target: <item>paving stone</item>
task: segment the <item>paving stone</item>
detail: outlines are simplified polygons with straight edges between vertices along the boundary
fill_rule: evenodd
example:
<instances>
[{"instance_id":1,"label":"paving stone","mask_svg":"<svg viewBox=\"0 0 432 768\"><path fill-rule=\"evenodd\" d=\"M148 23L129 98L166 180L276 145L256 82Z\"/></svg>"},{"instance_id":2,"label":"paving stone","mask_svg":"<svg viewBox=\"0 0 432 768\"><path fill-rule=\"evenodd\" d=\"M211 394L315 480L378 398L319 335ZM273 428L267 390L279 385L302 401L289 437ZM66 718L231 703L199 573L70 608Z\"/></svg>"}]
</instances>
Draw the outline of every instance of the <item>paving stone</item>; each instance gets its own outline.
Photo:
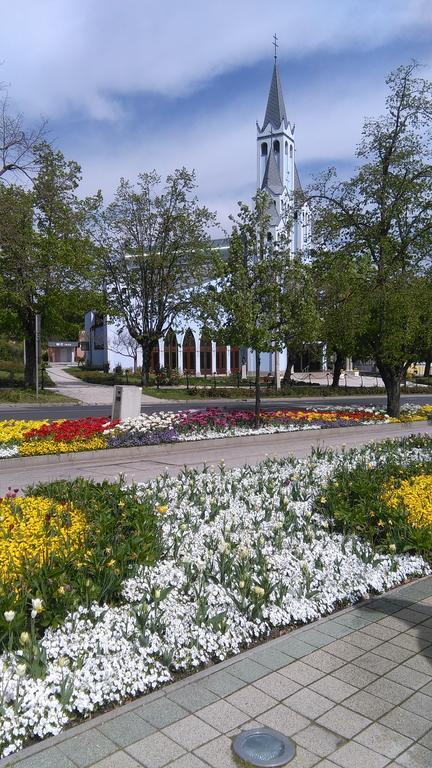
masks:
<instances>
[{"instance_id":1,"label":"paving stone","mask_svg":"<svg viewBox=\"0 0 432 768\"><path fill-rule=\"evenodd\" d=\"M327 698L307 688L304 688L294 694L284 701L284 704L290 708L311 719L316 719L327 711L333 707L333 702Z\"/></svg>"},{"instance_id":2,"label":"paving stone","mask_svg":"<svg viewBox=\"0 0 432 768\"><path fill-rule=\"evenodd\" d=\"M369 625L373 620L367 618L363 618L354 611L338 616L338 622L353 629L360 629Z\"/></svg>"},{"instance_id":3,"label":"paving stone","mask_svg":"<svg viewBox=\"0 0 432 768\"><path fill-rule=\"evenodd\" d=\"M288 736L292 736L299 731L310 725L310 720L282 704L273 708L258 716L257 720L261 723L269 727L282 732Z\"/></svg>"},{"instance_id":4,"label":"paving stone","mask_svg":"<svg viewBox=\"0 0 432 768\"><path fill-rule=\"evenodd\" d=\"M245 659L235 663L229 667L229 672L244 681L250 683L268 674L268 668L250 659Z\"/></svg>"},{"instance_id":5,"label":"paving stone","mask_svg":"<svg viewBox=\"0 0 432 768\"><path fill-rule=\"evenodd\" d=\"M424 619L424 615L422 612L406 608L394 614L395 618L399 618L407 620L413 624L421 623Z\"/></svg>"},{"instance_id":6,"label":"paving stone","mask_svg":"<svg viewBox=\"0 0 432 768\"><path fill-rule=\"evenodd\" d=\"M170 764L169 768L208 768L208 764L204 762L195 755L189 753L177 759Z\"/></svg>"},{"instance_id":7,"label":"paving stone","mask_svg":"<svg viewBox=\"0 0 432 768\"><path fill-rule=\"evenodd\" d=\"M406 666L410 667L430 676L432 673L432 663L430 659L425 657L420 654L416 654L418 655L412 657L405 662Z\"/></svg>"},{"instance_id":8,"label":"paving stone","mask_svg":"<svg viewBox=\"0 0 432 768\"><path fill-rule=\"evenodd\" d=\"M265 648L256 651L248 657L272 670L277 670L285 666L292 661L294 657L288 655L276 649L263 647Z\"/></svg>"},{"instance_id":9,"label":"paving stone","mask_svg":"<svg viewBox=\"0 0 432 768\"><path fill-rule=\"evenodd\" d=\"M368 651L373 649L382 643L382 639L374 637L359 630L351 633L344 638L346 642L356 646L364 651Z\"/></svg>"},{"instance_id":10,"label":"paving stone","mask_svg":"<svg viewBox=\"0 0 432 768\"><path fill-rule=\"evenodd\" d=\"M202 685L216 694L221 697L224 697L237 690L245 685L244 681L224 670L212 674L205 678L201 681Z\"/></svg>"},{"instance_id":11,"label":"paving stone","mask_svg":"<svg viewBox=\"0 0 432 768\"><path fill-rule=\"evenodd\" d=\"M179 744L187 750L191 751L205 743L215 738L220 734L210 725L194 715L189 715L188 717L174 723L164 728L163 732L166 736Z\"/></svg>"},{"instance_id":12,"label":"paving stone","mask_svg":"<svg viewBox=\"0 0 432 768\"><path fill-rule=\"evenodd\" d=\"M417 639L426 640L430 643L432 642L432 628L425 627L424 625L420 625L407 631L406 635L407 634Z\"/></svg>"},{"instance_id":13,"label":"paving stone","mask_svg":"<svg viewBox=\"0 0 432 768\"><path fill-rule=\"evenodd\" d=\"M380 718L380 722L396 731L396 732L416 740L425 735L429 730L431 725L430 721L420 716L403 709L401 707L397 707Z\"/></svg>"},{"instance_id":14,"label":"paving stone","mask_svg":"<svg viewBox=\"0 0 432 768\"><path fill-rule=\"evenodd\" d=\"M428 684L423 687L422 688L421 693L425 694L429 696L432 696L432 682L429 682Z\"/></svg>"},{"instance_id":15,"label":"paving stone","mask_svg":"<svg viewBox=\"0 0 432 768\"><path fill-rule=\"evenodd\" d=\"M420 743L424 746L430 749L432 749L432 728L420 739Z\"/></svg>"},{"instance_id":16,"label":"paving stone","mask_svg":"<svg viewBox=\"0 0 432 768\"><path fill-rule=\"evenodd\" d=\"M289 768L311 768L319 763L319 757L301 746L297 746L296 751L296 755L293 760L289 762Z\"/></svg>"},{"instance_id":17,"label":"paving stone","mask_svg":"<svg viewBox=\"0 0 432 768\"><path fill-rule=\"evenodd\" d=\"M432 721L432 697L426 695L419 691L415 693L401 704L401 708L408 710Z\"/></svg>"},{"instance_id":18,"label":"paving stone","mask_svg":"<svg viewBox=\"0 0 432 768\"><path fill-rule=\"evenodd\" d=\"M404 632L413 626L412 622L410 622L405 619L396 618L393 614L392 616L388 616L378 622L379 624L396 630L400 632Z\"/></svg>"},{"instance_id":19,"label":"paving stone","mask_svg":"<svg viewBox=\"0 0 432 768\"><path fill-rule=\"evenodd\" d=\"M367 670L365 670L352 664L348 664L331 673L336 677L357 687L358 688L363 688L378 678L378 675Z\"/></svg>"},{"instance_id":20,"label":"paving stone","mask_svg":"<svg viewBox=\"0 0 432 768\"><path fill-rule=\"evenodd\" d=\"M239 764L235 759L232 749L232 744L231 740L225 736L220 736L214 740L195 750L194 754L206 762L206 763L215 768L239 768Z\"/></svg>"},{"instance_id":21,"label":"paving stone","mask_svg":"<svg viewBox=\"0 0 432 768\"><path fill-rule=\"evenodd\" d=\"M412 695L412 690L391 680L390 680L383 677L376 681L375 681L365 688L366 692L379 697L394 704L399 704Z\"/></svg>"},{"instance_id":22,"label":"paving stone","mask_svg":"<svg viewBox=\"0 0 432 768\"><path fill-rule=\"evenodd\" d=\"M308 685L322 677L324 673L309 665L304 663L303 661L297 661L280 670L281 675L288 677L301 685Z\"/></svg>"},{"instance_id":23,"label":"paving stone","mask_svg":"<svg viewBox=\"0 0 432 768\"><path fill-rule=\"evenodd\" d=\"M307 655L315 650L314 646L302 641L296 637L287 637L287 638L278 643L278 649L292 657L297 658L301 658Z\"/></svg>"},{"instance_id":24,"label":"paving stone","mask_svg":"<svg viewBox=\"0 0 432 768\"><path fill-rule=\"evenodd\" d=\"M232 739L236 735L243 731L252 729L262 727L261 723L254 719L247 719L244 723L228 731L225 735Z\"/></svg>"},{"instance_id":25,"label":"paving stone","mask_svg":"<svg viewBox=\"0 0 432 768\"><path fill-rule=\"evenodd\" d=\"M415 653L421 651L429 645L429 641L405 633L393 637L391 642L394 644L412 651Z\"/></svg>"},{"instance_id":26,"label":"paving stone","mask_svg":"<svg viewBox=\"0 0 432 768\"><path fill-rule=\"evenodd\" d=\"M342 666L344 662L341 660L323 650L319 650L309 655L304 660L306 663L326 673L330 673Z\"/></svg>"},{"instance_id":27,"label":"paving stone","mask_svg":"<svg viewBox=\"0 0 432 768\"><path fill-rule=\"evenodd\" d=\"M336 621L331 620L323 623L320 627L320 631L334 638L340 638L348 635L352 633L352 628L345 625L340 624Z\"/></svg>"},{"instance_id":28,"label":"paving stone","mask_svg":"<svg viewBox=\"0 0 432 768\"><path fill-rule=\"evenodd\" d=\"M351 709L373 719L377 719L381 717L391 709L393 705L385 700L372 695L362 690L352 696L344 701L344 705L350 709Z\"/></svg>"},{"instance_id":29,"label":"paving stone","mask_svg":"<svg viewBox=\"0 0 432 768\"><path fill-rule=\"evenodd\" d=\"M49 768L75 768L74 764L56 747L51 747L37 754L19 761L13 764L13 768Z\"/></svg>"},{"instance_id":30,"label":"paving stone","mask_svg":"<svg viewBox=\"0 0 432 768\"><path fill-rule=\"evenodd\" d=\"M251 717L255 717L265 711L275 706L279 702L263 691L253 686L249 686L232 694L227 700L231 704L239 709Z\"/></svg>"},{"instance_id":31,"label":"paving stone","mask_svg":"<svg viewBox=\"0 0 432 768\"><path fill-rule=\"evenodd\" d=\"M331 760L343 768L383 768L388 762L387 758L374 752L368 748L360 744L354 742L350 742L342 747L330 756Z\"/></svg>"},{"instance_id":32,"label":"paving stone","mask_svg":"<svg viewBox=\"0 0 432 768\"><path fill-rule=\"evenodd\" d=\"M397 666L397 662L391 660L380 656L373 652L368 652L356 659L355 664L362 668L375 673L379 675L383 675L396 666Z\"/></svg>"},{"instance_id":33,"label":"paving stone","mask_svg":"<svg viewBox=\"0 0 432 768\"><path fill-rule=\"evenodd\" d=\"M364 653L363 649L362 649L343 640L337 640L332 643L326 647L326 651L334 655L339 658L349 662L358 657Z\"/></svg>"},{"instance_id":34,"label":"paving stone","mask_svg":"<svg viewBox=\"0 0 432 768\"><path fill-rule=\"evenodd\" d=\"M383 641L390 640L398 634L397 630L382 625L378 624L371 624L363 628L363 632Z\"/></svg>"},{"instance_id":35,"label":"paving stone","mask_svg":"<svg viewBox=\"0 0 432 768\"><path fill-rule=\"evenodd\" d=\"M375 622L380 620L386 617L387 613L383 611L376 607L374 608L367 606L362 607L356 607L354 611L355 615L368 620L371 622Z\"/></svg>"},{"instance_id":36,"label":"paving stone","mask_svg":"<svg viewBox=\"0 0 432 768\"><path fill-rule=\"evenodd\" d=\"M59 744L59 749L71 759L80 768L85 768L118 750L118 746L96 728L86 732L70 738Z\"/></svg>"},{"instance_id":37,"label":"paving stone","mask_svg":"<svg viewBox=\"0 0 432 768\"><path fill-rule=\"evenodd\" d=\"M179 744L171 740L163 732L157 732L126 748L127 752L147 768L161 768L171 761L183 755L185 751Z\"/></svg>"},{"instance_id":38,"label":"paving stone","mask_svg":"<svg viewBox=\"0 0 432 768\"><path fill-rule=\"evenodd\" d=\"M218 700L219 697L211 691L201 685L191 683L168 693L167 695L170 700L190 711L193 712Z\"/></svg>"},{"instance_id":39,"label":"paving stone","mask_svg":"<svg viewBox=\"0 0 432 768\"><path fill-rule=\"evenodd\" d=\"M345 742L343 738L320 726L312 724L295 735L295 742L301 745L321 757L325 757L333 752Z\"/></svg>"},{"instance_id":40,"label":"paving stone","mask_svg":"<svg viewBox=\"0 0 432 768\"><path fill-rule=\"evenodd\" d=\"M249 716L226 700L221 700L206 707L200 710L197 714L207 723L222 733L230 731L235 727L240 725L248 720ZM237 693L245 693L252 687L248 685L248 687Z\"/></svg>"},{"instance_id":41,"label":"paving stone","mask_svg":"<svg viewBox=\"0 0 432 768\"><path fill-rule=\"evenodd\" d=\"M378 655L382 656L388 659L399 663L403 662L408 658L412 656L414 652L410 649L407 649L391 642L386 642L374 649L374 653Z\"/></svg>"},{"instance_id":42,"label":"paving stone","mask_svg":"<svg viewBox=\"0 0 432 768\"><path fill-rule=\"evenodd\" d=\"M356 741L364 745L389 758L395 758L413 744L412 740L379 723L374 723L354 737Z\"/></svg>"},{"instance_id":43,"label":"paving stone","mask_svg":"<svg viewBox=\"0 0 432 768\"><path fill-rule=\"evenodd\" d=\"M430 768L432 765L432 751L418 744L411 746L408 750L398 757L397 762L398 765L404 766L404 768Z\"/></svg>"},{"instance_id":44,"label":"paving stone","mask_svg":"<svg viewBox=\"0 0 432 768\"><path fill-rule=\"evenodd\" d=\"M316 629L309 629L302 632L298 635L300 639L317 648L322 647L332 642L328 635Z\"/></svg>"},{"instance_id":45,"label":"paving stone","mask_svg":"<svg viewBox=\"0 0 432 768\"><path fill-rule=\"evenodd\" d=\"M416 690L423 687L429 680L431 676L429 676L403 665L400 665L387 673L383 679L387 678L407 687Z\"/></svg>"},{"instance_id":46,"label":"paving stone","mask_svg":"<svg viewBox=\"0 0 432 768\"><path fill-rule=\"evenodd\" d=\"M317 723L335 732L348 739L349 739L371 724L372 720L348 709L343 706L337 706L327 712L318 719Z\"/></svg>"},{"instance_id":47,"label":"paving stone","mask_svg":"<svg viewBox=\"0 0 432 768\"><path fill-rule=\"evenodd\" d=\"M371 605L372 610L376 609L387 615L391 615L397 612L401 609L401 604L391 599L386 596L373 601Z\"/></svg>"},{"instance_id":48,"label":"paving stone","mask_svg":"<svg viewBox=\"0 0 432 768\"><path fill-rule=\"evenodd\" d=\"M358 689L351 685L330 675L322 678L311 685L310 688L333 701L339 703L350 696L357 692Z\"/></svg>"},{"instance_id":49,"label":"paving stone","mask_svg":"<svg viewBox=\"0 0 432 768\"><path fill-rule=\"evenodd\" d=\"M301 686L288 677L277 672L273 672L265 677L255 681L254 686L280 701L297 691Z\"/></svg>"},{"instance_id":50,"label":"paving stone","mask_svg":"<svg viewBox=\"0 0 432 768\"><path fill-rule=\"evenodd\" d=\"M109 738L120 746L124 747L149 735L154 731L154 727L137 715L131 712L113 718L99 726L99 730Z\"/></svg>"},{"instance_id":51,"label":"paving stone","mask_svg":"<svg viewBox=\"0 0 432 768\"><path fill-rule=\"evenodd\" d=\"M160 729L188 715L188 711L164 696L133 711L134 712L155 727Z\"/></svg>"},{"instance_id":52,"label":"paving stone","mask_svg":"<svg viewBox=\"0 0 432 768\"><path fill-rule=\"evenodd\" d=\"M119 751L106 758L92 765L91 768L140 768L140 764L138 763L131 757L122 751ZM51 768L51 764L46 764L44 768Z\"/></svg>"}]
</instances>

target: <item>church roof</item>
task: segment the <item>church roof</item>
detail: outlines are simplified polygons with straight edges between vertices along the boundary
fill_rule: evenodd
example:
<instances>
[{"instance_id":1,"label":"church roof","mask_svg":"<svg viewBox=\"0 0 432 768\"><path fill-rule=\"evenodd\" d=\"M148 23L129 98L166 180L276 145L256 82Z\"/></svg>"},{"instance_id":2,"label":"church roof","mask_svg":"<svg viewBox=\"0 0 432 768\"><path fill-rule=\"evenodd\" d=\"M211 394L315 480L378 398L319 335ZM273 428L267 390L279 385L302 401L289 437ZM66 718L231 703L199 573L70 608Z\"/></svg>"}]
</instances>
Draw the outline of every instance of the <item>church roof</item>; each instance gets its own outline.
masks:
<instances>
[{"instance_id":1,"label":"church roof","mask_svg":"<svg viewBox=\"0 0 432 768\"><path fill-rule=\"evenodd\" d=\"M284 187L281 179L279 170L272 147L270 147L270 151L268 155L266 166L261 187L263 190L268 189L276 195L282 194Z\"/></svg>"},{"instance_id":2,"label":"church roof","mask_svg":"<svg viewBox=\"0 0 432 768\"><path fill-rule=\"evenodd\" d=\"M303 192L303 191L298 171L297 167L294 163L294 192Z\"/></svg>"},{"instance_id":3,"label":"church roof","mask_svg":"<svg viewBox=\"0 0 432 768\"><path fill-rule=\"evenodd\" d=\"M274 65L272 78L262 130L270 123L275 128L279 128L283 120L287 122L286 112L277 63L274 64Z\"/></svg>"}]
</instances>

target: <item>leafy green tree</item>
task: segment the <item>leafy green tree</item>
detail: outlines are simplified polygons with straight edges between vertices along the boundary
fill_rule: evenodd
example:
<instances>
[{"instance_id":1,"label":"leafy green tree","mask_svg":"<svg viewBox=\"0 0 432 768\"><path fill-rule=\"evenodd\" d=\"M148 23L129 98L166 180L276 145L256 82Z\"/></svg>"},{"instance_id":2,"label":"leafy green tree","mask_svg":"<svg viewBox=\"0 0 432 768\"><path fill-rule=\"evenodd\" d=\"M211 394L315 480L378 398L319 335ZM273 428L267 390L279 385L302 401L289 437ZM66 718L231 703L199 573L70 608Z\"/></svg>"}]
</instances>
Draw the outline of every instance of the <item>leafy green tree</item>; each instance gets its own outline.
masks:
<instances>
[{"instance_id":1,"label":"leafy green tree","mask_svg":"<svg viewBox=\"0 0 432 768\"><path fill-rule=\"evenodd\" d=\"M332 387L338 388L341 374L346 358L354 356L358 351L364 320L362 296L363 283L361 269L353 260L348 260L344 252L313 251L312 256L312 266L318 309L320 317L320 338L326 345L328 354L334 357Z\"/></svg>"},{"instance_id":2,"label":"leafy green tree","mask_svg":"<svg viewBox=\"0 0 432 768\"><path fill-rule=\"evenodd\" d=\"M208 277L211 245L207 232L209 227L215 223L215 217L206 207L200 206L193 192L195 188L195 174L182 167L166 178L165 186L161 189L161 179L155 171L139 174L137 186L122 178L113 202L98 217L96 238L102 247L101 258L107 289L108 308L111 314L118 319L131 338L137 341L142 351L142 384L148 384L151 351L158 341L176 321L192 312L204 281Z\"/></svg>"},{"instance_id":3,"label":"leafy green tree","mask_svg":"<svg viewBox=\"0 0 432 768\"><path fill-rule=\"evenodd\" d=\"M253 208L240 202L238 216L233 218L234 225L230 240L229 257L225 260L219 256L215 257L215 282L208 286L203 320L215 335L228 344L247 346L255 351L255 424L259 425L261 396L261 355L266 352L276 352L282 350L288 338L293 341L301 336L303 341L307 326L313 316L313 308L310 303L311 292L303 263L289 252L289 222L287 222L287 236L278 242L271 241L267 236L270 219L269 197L265 191L258 191L253 200Z\"/></svg>"},{"instance_id":4,"label":"leafy green tree","mask_svg":"<svg viewBox=\"0 0 432 768\"><path fill-rule=\"evenodd\" d=\"M387 78L389 92L385 115L365 122L357 155L362 164L351 180L343 182L337 180L333 171L324 174L309 193L310 200L315 203L315 228L314 237L319 249L345 254L347 262L363 263L362 310L365 322L361 339L363 357L374 358L387 390L387 413L397 417L400 411L400 388L409 365L419 357L423 328L423 317L417 302L418 278L425 275L431 262L432 244L432 186L431 145L432 84L417 75L418 64L413 63L399 68Z\"/></svg>"},{"instance_id":5,"label":"leafy green tree","mask_svg":"<svg viewBox=\"0 0 432 768\"><path fill-rule=\"evenodd\" d=\"M95 251L86 233L89 214L97 203L95 199L79 200L76 193L80 178L80 169L76 163L65 160L61 152L52 150L48 145L40 145L38 152L38 172L32 188L24 189L16 185L6 186L0 184L0 295L4 309L0 314L1 329L23 334L26 344L25 384L31 387L35 386L35 315L40 314L45 338L49 335L77 334L86 300L93 303L96 293L93 283Z\"/></svg>"}]
</instances>

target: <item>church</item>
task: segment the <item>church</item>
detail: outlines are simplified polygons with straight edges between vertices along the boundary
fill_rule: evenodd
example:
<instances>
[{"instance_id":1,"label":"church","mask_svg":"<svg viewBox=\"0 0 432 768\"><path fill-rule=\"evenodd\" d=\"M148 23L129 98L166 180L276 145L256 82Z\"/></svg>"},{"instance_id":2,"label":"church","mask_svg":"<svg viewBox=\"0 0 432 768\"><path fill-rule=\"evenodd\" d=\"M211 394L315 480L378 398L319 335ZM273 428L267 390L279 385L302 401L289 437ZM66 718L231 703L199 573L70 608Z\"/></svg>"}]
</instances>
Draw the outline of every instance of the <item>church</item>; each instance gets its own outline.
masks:
<instances>
[{"instance_id":1,"label":"church","mask_svg":"<svg viewBox=\"0 0 432 768\"><path fill-rule=\"evenodd\" d=\"M270 221L267 236L269 240L277 240L285 224L286 215L293 210L294 194L302 189L296 164L295 125L288 120L276 53L276 38L273 70L263 122L257 125L256 154L257 189L266 190L271 201ZM255 371L255 354L251 349L221 345L203 336L201 326L189 320L183 325L180 317L175 328L168 329L165 337L159 340L159 346L152 352L151 370L163 368L178 371L181 376L185 371L194 376L235 374L241 371L251 377ZM81 343L89 367L115 366L120 365L124 368L132 368L134 361L127 346L119 343L118 330L108 319L90 311L85 315L85 329ZM309 248L311 235L310 213L306 205L294 210L294 219L291 234L292 253ZM316 353L306 347L303 353L294 362L294 371L320 370L327 366L323 348ZM283 374L286 367L286 352L261 354L261 370L263 375L274 374L276 368ZM215 240L212 245L222 253L229 250L229 242L225 240Z\"/></svg>"}]
</instances>

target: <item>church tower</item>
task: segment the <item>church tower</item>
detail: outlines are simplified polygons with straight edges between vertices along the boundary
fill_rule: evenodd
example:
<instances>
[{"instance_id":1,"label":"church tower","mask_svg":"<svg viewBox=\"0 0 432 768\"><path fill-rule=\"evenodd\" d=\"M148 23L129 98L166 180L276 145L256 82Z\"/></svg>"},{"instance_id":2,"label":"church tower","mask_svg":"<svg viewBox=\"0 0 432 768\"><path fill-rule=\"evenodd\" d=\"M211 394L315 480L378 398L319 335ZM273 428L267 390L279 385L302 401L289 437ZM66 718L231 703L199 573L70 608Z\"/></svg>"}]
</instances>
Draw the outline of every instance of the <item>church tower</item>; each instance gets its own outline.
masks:
<instances>
[{"instance_id":1,"label":"church tower","mask_svg":"<svg viewBox=\"0 0 432 768\"><path fill-rule=\"evenodd\" d=\"M269 238L277 239L278 232L282 229L284 217L292 203L294 192L300 184L295 164L295 145L294 134L295 126L288 121L284 101L277 59L277 38L275 34L274 39L275 50L273 71L264 119L261 127L257 124L257 188L267 191L272 200L272 205Z\"/></svg>"}]
</instances>

